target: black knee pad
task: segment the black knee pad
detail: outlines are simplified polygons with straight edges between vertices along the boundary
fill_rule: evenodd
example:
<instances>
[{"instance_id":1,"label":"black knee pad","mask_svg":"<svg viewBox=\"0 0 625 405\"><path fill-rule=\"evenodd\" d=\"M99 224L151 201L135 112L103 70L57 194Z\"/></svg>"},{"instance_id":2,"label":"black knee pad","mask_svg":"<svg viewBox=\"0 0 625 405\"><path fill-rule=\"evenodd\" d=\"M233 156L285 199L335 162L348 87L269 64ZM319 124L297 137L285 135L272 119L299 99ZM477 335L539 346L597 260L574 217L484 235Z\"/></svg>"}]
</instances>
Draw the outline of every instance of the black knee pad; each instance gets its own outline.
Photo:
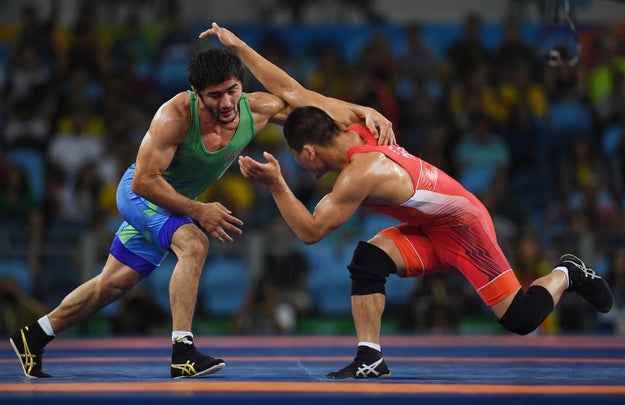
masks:
<instances>
[{"instance_id":1,"label":"black knee pad","mask_svg":"<svg viewBox=\"0 0 625 405\"><path fill-rule=\"evenodd\" d=\"M392 259L383 250L376 246L366 242L360 241L355 249L351 263L347 266L352 280L351 295L366 295L374 293L378 293L385 294L385 285L386 279L390 273L396 273L396 267Z\"/></svg>"},{"instance_id":2,"label":"black knee pad","mask_svg":"<svg viewBox=\"0 0 625 405\"><path fill-rule=\"evenodd\" d=\"M554 303L553 298L549 292L543 287L539 286L531 286L526 292L519 290L510 306L502 318L498 321L503 327L512 332L522 335L528 334L535 330L554 309Z\"/></svg>"}]
</instances>

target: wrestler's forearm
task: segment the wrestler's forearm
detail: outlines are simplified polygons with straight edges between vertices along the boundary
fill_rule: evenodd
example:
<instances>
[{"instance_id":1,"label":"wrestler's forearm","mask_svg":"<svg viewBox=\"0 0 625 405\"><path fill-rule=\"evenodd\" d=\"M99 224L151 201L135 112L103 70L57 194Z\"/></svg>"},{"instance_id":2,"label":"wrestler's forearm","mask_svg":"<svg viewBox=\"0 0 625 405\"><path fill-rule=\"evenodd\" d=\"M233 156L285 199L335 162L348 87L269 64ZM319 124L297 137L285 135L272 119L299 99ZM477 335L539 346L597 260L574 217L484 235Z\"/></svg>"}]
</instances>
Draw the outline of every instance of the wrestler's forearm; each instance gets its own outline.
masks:
<instances>
[{"instance_id":1,"label":"wrestler's forearm","mask_svg":"<svg viewBox=\"0 0 625 405\"><path fill-rule=\"evenodd\" d=\"M314 218L308 209L294 194L284 180L278 183L270 185L270 189L273 199L285 221L301 241L307 244L312 244L322 239L324 235L319 234L317 227L316 229Z\"/></svg>"},{"instance_id":2,"label":"wrestler's forearm","mask_svg":"<svg viewBox=\"0 0 625 405\"><path fill-rule=\"evenodd\" d=\"M296 80L279 67L269 61L241 40L231 47L237 53L253 75L269 92L282 99L290 105L295 107L310 104L308 91Z\"/></svg>"},{"instance_id":3,"label":"wrestler's forearm","mask_svg":"<svg viewBox=\"0 0 625 405\"><path fill-rule=\"evenodd\" d=\"M154 204L169 211L196 219L201 203L186 197L177 192L168 182L159 175L150 176L149 178L135 175L132 186L132 191L142 197Z\"/></svg>"}]
</instances>

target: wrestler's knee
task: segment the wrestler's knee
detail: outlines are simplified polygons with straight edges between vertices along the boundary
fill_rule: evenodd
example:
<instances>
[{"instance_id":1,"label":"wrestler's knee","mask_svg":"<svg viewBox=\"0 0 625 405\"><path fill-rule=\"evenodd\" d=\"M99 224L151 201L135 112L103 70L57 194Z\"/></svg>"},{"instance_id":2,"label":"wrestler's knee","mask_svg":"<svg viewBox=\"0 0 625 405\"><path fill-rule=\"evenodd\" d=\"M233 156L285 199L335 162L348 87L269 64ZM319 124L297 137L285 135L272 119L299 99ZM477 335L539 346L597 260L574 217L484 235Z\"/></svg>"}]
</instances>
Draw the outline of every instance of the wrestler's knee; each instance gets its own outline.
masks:
<instances>
[{"instance_id":1,"label":"wrestler's knee","mask_svg":"<svg viewBox=\"0 0 625 405\"><path fill-rule=\"evenodd\" d=\"M201 259L203 260L208 254L209 246L209 240L205 233L200 230L197 226L189 224L183 226L176 231L172 240L172 247L179 260L184 258Z\"/></svg>"},{"instance_id":2,"label":"wrestler's knee","mask_svg":"<svg viewBox=\"0 0 625 405\"><path fill-rule=\"evenodd\" d=\"M403 257L398 247L393 239L387 235L381 232L377 234L367 242L370 244L376 246L384 251L388 256L394 263L396 268L394 272L401 277L405 276L406 272L406 265Z\"/></svg>"},{"instance_id":3,"label":"wrestler's knee","mask_svg":"<svg viewBox=\"0 0 625 405\"><path fill-rule=\"evenodd\" d=\"M205 258L207 256L209 247L209 243L208 239L205 234L200 232L198 236L187 241L187 245L186 245L185 249L187 253L195 257L201 258Z\"/></svg>"},{"instance_id":4,"label":"wrestler's knee","mask_svg":"<svg viewBox=\"0 0 625 405\"><path fill-rule=\"evenodd\" d=\"M521 289L517 292L508 309L502 317L498 321L503 327L510 331L521 335L525 335L534 331L552 311L554 307L554 302L550 293L544 288L540 286L532 286L525 292Z\"/></svg>"},{"instance_id":5,"label":"wrestler's knee","mask_svg":"<svg viewBox=\"0 0 625 405\"><path fill-rule=\"evenodd\" d=\"M348 267L352 281L351 295L366 295L376 293L385 294L385 285L386 279L390 273L396 273L396 265L384 250L372 244L361 241L356 248L351 262Z\"/></svg>"}]
</instances>

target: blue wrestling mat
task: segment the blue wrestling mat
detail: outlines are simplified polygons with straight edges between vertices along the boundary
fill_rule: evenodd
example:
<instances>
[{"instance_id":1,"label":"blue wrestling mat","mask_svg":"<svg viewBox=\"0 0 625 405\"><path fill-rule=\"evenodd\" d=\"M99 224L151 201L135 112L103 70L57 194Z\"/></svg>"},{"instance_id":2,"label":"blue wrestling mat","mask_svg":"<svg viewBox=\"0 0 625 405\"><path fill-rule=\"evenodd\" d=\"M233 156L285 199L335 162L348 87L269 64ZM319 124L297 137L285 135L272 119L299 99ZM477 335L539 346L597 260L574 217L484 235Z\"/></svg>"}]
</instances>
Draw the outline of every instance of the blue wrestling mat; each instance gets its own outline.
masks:
<instances>
[{"instance_id":1,"label":"blue wrestling mat","mask_svg":"<svg viewBox=\"0 0 625 405\"><path fill-rule=\"evenodd\" d=\"M147 401L151 404L165 404L180 400L189 403L317 404L321 402L348 404L430 403L437 400L445 404L466 403L507 403L625 404L625 338L613 336L473 336L393 336L383 338L383 353L393 376L387 379L351 380L327 380L325 375L346 365L355 356L355 337L298 336L284 337L195 337L196 346L205 353L226 360L226 367L218 373L195 379L172 380L169 375L170 346L168 337L153 338L57 339L45 349L44 370L53 375L51 379L26 379L7 340L0 343L0 404L33 403L54 404L115 403L120 405Z\"/></svg>"}]
</instances>

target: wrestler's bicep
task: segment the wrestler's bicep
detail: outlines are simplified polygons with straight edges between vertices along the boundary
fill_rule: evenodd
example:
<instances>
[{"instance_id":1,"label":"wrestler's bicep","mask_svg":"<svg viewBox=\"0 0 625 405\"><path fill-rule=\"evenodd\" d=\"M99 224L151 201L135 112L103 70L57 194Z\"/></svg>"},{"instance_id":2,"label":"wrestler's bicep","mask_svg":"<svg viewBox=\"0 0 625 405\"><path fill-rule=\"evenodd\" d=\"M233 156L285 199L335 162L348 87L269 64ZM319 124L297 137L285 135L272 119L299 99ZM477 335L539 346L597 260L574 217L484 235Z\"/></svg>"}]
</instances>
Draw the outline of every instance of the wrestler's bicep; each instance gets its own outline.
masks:
<instances>
[{"instance_id":1,"label":"wrestler's bicep","mask_svg":"<svg viewBox=\"0 0 625 405\"><path fill-rule=\"evenodd\" d=\"M139 173L146 172L153 175L162 173L169 165L173 159L178 146L183 140L186 134L186 126L182 119L171 106L164 106L155 115L141 143L137 154L136 165Z\"/></svg>"},{"instance_id":2,"label":"wrestler's bicep","mask_svg":"<svg viewBox=\"0 0 625 405\"><path fill-rule=\"evenodd\" d=\"M315 225L327 230L326 234L336 229L348 221L358 209L363 201L367 194L366 189L361 187L356 183L347 182L339 176L333 188L332 192L323 197L316 206L313 215L315 219Z\"/></svg>"}]
</instances>

